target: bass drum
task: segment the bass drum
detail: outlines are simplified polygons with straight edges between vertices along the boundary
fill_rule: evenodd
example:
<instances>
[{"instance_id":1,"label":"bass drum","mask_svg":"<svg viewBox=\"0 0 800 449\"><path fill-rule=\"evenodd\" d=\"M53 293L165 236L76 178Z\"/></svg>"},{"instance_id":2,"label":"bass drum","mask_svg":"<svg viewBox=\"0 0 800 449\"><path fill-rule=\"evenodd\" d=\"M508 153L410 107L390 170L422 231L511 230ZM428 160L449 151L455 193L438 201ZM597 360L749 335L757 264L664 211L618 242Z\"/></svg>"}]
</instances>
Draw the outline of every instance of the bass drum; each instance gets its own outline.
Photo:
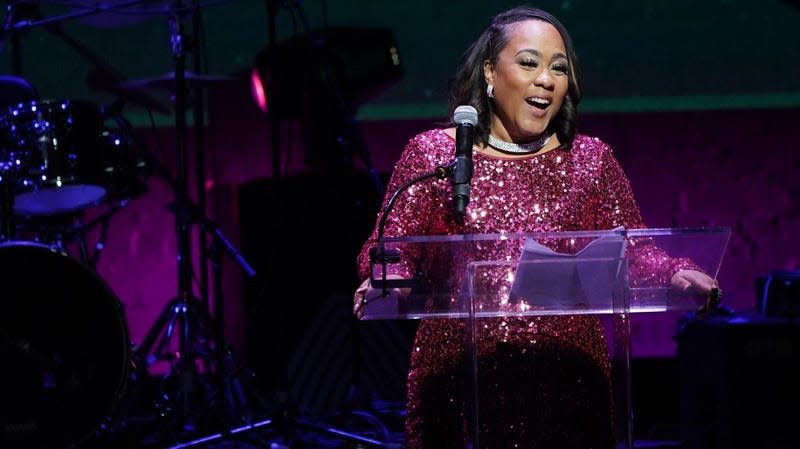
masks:
<instances>
[{"instance_id":1,"label":"bass drum","mask_svg":"<svg viewBox=\"0 0 800 449\"><path fill-rule=\"evenodd\" d=\"M0 399L0 447L20 449L53 449L74 447L88 440L110 419L126 388L130 371L131 351L128 332L121 303L95 271L55 248L33 242L9 241L0 243L0 303L4 309L0 316Z\"/></svg>"}]
</instances>

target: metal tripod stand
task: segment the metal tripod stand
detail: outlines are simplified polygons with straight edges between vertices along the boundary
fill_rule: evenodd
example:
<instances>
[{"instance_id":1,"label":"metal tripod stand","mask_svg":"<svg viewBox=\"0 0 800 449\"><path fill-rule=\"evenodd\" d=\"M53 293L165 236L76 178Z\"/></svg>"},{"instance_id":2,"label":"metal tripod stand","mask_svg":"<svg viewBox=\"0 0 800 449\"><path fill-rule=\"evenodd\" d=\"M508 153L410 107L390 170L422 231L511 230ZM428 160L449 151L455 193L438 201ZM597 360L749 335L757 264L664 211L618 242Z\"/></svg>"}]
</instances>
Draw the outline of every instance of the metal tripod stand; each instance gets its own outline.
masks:
<instances>
[{"instance_id":1,"label":"metal tripod stand","mask_svg":"<svg viewBox=\"0 0 800 449\"><path fill-rule=\"evenodd\" d=\"M146 369L156 361L166 360L171 364L166 379L172 388L170 392L160 394L168 400L161 406L162 414L167 413L176 418L187 433L197 431L196 421L199 401L203 400L203 387L212 386L211 390L219 402L231 399L226 394L226 366L231 355L224 338L221 262L222 254L230 254L249 276L255 276L255 271L224 235L216 224L206 217L203 210L191 200L187 186L188 168L186 144L187 126L187 101L186 56L183 15L194 8L186 7L178 1L169 22L171 48L175 63L174 80L176 152L175 178L170 177L168 170L156 170L171 183L174 200L168 207L175 217L178 287L177 297L170 300L146 335L142 343L133 350L141 364L140 369ZM209 314L208 302L194 295L192 287L193 274L192 263L192 228L200 224L205 238L205 231L214 236L210 250L200 258L201 265L211 262L215 275L214 315ZM177 337L177 349L169 353L171 341ZM205 293L205 277L201 290ZM197 164L202 167L203 161L198 159ZM213 379L210 384L201 380ZM201 121L194 126L203 126ZM205 239L200 237L201 246Z\"/></svg>"}]
</instances>

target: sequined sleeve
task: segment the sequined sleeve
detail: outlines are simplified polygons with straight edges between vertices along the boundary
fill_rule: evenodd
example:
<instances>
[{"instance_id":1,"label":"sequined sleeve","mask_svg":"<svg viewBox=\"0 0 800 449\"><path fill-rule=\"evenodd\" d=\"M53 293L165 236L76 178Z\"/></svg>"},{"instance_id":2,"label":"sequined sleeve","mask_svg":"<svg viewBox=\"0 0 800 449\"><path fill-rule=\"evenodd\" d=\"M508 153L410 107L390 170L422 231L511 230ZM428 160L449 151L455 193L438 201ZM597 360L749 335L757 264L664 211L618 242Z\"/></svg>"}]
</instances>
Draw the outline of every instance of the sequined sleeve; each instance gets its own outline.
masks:
<instances>
[{"instance_id":1,"label":"sequined sleeve","mask_svg":"<svg viewBox=\"0 0 800 449\"><path fill-rule=\"evenodd\" d=\"M608 151L604 152L602 176L603 189L606 193L601 208L603 212L599 215L606 221L598 223L597 229L611 229L621 225L628 229L637 229L646 228L641 215L628 179L619 163L608 147ZM631 241L626 255L629 262L629 279L633 287L658 286L666 286L674 274L683 269L699 269L694 262L686 258L672 257L650 239L646 238Z\"/></svg>"}]
</instances>

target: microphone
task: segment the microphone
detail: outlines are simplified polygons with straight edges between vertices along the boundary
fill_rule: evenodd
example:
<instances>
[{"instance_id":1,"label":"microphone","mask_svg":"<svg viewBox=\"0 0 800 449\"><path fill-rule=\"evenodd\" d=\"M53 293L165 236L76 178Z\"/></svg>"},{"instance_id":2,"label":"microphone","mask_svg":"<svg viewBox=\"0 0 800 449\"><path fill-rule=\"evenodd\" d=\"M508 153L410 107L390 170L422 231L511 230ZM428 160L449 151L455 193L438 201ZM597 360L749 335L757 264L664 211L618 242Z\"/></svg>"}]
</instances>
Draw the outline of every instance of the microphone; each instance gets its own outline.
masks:
<instances>
[{"instance_id":1,"label":"microphone","mask_svg":"<svg viewBox=\"0 0 800 449\"><path fill-rule=\"evenodd\" d=\"M453 114L453 121L456 125L456 156L453 165L453 175L452 179L453 197L456 215L464 216L469 201L470 183L473 172L472 150L474 139L474 128L478 122L478 116L477 111L473 106L467 105L460 105L455 110Z\"/></svg>"}]
</instances>

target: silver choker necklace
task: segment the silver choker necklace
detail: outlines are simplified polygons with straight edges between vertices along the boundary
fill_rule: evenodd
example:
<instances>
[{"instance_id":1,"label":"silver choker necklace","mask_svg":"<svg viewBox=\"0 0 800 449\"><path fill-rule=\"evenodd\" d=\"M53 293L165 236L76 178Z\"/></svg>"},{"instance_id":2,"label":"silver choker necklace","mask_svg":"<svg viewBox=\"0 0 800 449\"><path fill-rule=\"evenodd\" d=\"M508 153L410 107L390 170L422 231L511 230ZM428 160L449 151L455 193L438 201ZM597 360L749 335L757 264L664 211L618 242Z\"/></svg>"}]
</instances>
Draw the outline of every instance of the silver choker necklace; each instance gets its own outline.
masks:
<instances>
[{"instance_id":1,"label":"silver choker necklace","mask_svg":"<svg viewBox=\"0 0 800 449\"><path fill-rule=\"evenodd\" d=\"M530 154L538 152L540 150L549 142L551 135L543 135L538 139L536 141L524 144L519 144L507 142L499 139L490 134L488 137L488 145L498 150L505 152L517 154Z\"/></svg>"}]
</instances>

